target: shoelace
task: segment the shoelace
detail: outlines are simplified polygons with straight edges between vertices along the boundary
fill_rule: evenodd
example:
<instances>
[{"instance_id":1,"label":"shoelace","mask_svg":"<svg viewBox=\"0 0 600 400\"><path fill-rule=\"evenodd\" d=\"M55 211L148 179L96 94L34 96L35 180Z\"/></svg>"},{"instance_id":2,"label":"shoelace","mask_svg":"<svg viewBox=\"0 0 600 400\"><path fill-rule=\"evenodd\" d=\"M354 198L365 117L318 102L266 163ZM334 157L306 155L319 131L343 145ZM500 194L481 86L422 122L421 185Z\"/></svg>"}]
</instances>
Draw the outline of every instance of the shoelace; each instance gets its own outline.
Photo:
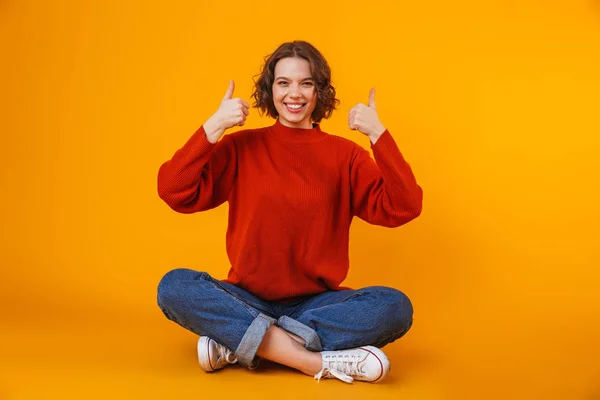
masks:
<instances>
[{"instance_id":1,"label":"shoelace","mask_svg":"<svg viewBox=\"0 0 600 400\"><path fill-rule=\"evenodd\" d=\"M237 357L235 357L235 353L230 350L226 347L222 345L217 343L217 346L219 355L219 359L224 358L228 363L233 364L237 362Z\"/></svg>"},{"instance_id":2,"label":"shoelace","mask_svg":"<svg viewBox=\"0 0 600 400\"><path fill-rule=\"evenodd\" d=\"M313 377L319 381L323 377L327 377L331 375L347 383L352 383L354 379L351 377L358 375L360 372L358 366L360 359L360 354L347 354L331 355L323 355L323 369Z\"/></svg>"},{"instance_id":3,"label":"shoelace","mask_svg":"<svg viewBox=\"0 0 600 400\"><path fill-rule=\"evenodd\" d=\"M225 355L225 360L231 364L233 364L237 362L237 358L235 356L233 352L227 351Z\"/></svg>"},{"instance_id":4,"label":"shoelace","mask_svg":"<svg viewBox=\"0 0 600 400\"><path fill-rule=\"evenodd\" d=\"M237 356L236 358L235 353L226 347L221 345L219 345L220 358L226 359L224 360L228 362L228 363L233 364L237 363L238 361ZM259 365L259 361L258 359L254 361L252 365L248 366L249 369L252 370L256 369Z\"/></svg>"}]
</instances>

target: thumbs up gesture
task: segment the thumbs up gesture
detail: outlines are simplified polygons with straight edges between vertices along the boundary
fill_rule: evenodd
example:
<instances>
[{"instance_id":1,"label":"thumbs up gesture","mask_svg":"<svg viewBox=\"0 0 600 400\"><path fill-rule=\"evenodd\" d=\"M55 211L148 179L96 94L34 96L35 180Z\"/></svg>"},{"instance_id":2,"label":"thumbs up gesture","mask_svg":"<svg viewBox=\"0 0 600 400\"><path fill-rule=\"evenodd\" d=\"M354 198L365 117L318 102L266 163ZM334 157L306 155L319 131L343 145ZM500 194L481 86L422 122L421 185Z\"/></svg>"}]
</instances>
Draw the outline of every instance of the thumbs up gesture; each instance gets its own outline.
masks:
<instances>
[{"instance_id":1,"label":"thumbs up gesture","mask_svg":"<svg viewBox=\"0 0 600 400\"><path fill-rule=\"evenodd\" d=\"M233 98L235 84L233 80L231 80L227 91L217 111L206 122L204 126L207 138L211 143L216 143L226 130L235 126L243 126L249 113L249 104L244 100L240 98Z\"/></svg>"},{"instance_id":2,"label":"thumbs up gesture","mask_svg":"<svg viewBox=\"0 0 600 400\"><path fill-rule=\"evenodd\" d=\"M349 128L353 130L358 130L369 137L373 143L384 133L386 129L380 121L376 110L375 99L375 87L370 90L368 105L360 103L352 108L349 113L348 120Z\"/></svg>"}]
</instances>

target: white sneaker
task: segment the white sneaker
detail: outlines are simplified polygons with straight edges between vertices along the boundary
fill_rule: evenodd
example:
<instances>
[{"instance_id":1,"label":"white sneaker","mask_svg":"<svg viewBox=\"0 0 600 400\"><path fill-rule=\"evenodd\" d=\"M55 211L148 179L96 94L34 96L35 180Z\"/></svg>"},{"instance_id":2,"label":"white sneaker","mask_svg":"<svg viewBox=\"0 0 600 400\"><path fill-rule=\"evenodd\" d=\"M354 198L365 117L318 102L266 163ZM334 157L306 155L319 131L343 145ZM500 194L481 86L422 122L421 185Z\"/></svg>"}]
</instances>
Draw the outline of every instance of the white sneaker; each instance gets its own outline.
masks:
<instances>
[{"instance_id":1,"label":"white sneaker","mask_svg":"<svg viewBox=\"0 0 600 400\"><path fill-rule=\"evenodd\" d=\"M347 383L352 383L354 380L372 382L377 382L383 379L386 375L390 368L390 364L386 355L378 348L371 346L367 346L353 349L333 351L325 351L321 352L323 362L321 371L314 376L319 382L321 378L337 378Z\"/></svg>"},{"instance_id":2,"label":"white sneaker","mask_svg":"<svg viewBox=\"0 0 600 400\"><path fill-rule=\"evenodd\" d=\"M237 362L234 352L210 338L206 336L200 336L197 346L198 358L201 369L207 372L212 372L225 367L226 366Z\"/></svg>"}]
</instances>

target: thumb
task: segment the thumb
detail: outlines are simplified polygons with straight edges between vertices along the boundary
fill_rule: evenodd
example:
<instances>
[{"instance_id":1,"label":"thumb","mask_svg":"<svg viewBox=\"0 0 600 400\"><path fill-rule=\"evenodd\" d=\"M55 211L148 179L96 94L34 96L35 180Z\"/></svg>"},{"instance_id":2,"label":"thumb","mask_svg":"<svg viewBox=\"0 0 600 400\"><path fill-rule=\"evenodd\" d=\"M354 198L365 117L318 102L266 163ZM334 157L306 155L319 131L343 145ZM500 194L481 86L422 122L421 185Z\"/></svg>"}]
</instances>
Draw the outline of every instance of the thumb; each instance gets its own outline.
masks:
<instances>
[{"instance_id":1,"label":"thumb","mask_svg":"<svg viewBox=\"0 0 600 400\"><path fill-rule=\"evenodd\" d=\"M375 88L371 88L369 96L369 100L368 104L369 108L376 109L375 96Z\"/></svg>"},{"instance_id":2,"label":"thumb","mask_svg":"<svg viewBox=\"0 0 600 400\"><path fill-rule=\"evenodd\" d=\"M230 80L229 88L228 89L223 99L223 101L228 100L232 98L235 87L235 84L233 80Z\"/></svg>"}]
</instances>

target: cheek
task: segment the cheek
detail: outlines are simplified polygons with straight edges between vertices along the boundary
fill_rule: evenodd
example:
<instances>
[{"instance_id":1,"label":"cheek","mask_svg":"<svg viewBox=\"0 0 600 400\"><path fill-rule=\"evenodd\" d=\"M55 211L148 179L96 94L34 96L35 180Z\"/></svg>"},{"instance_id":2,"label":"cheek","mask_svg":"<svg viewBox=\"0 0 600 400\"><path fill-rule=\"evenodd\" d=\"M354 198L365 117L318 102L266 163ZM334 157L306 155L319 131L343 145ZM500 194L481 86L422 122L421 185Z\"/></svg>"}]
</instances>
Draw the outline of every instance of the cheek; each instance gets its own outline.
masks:
<instances>
[{"instance_id":1,"label":"cheek","mask_svg":"<svg viewBox=\"0 0 600 400\"><path fill-rule=\"evenodd\" d=\"M313 107L316 106L316 105L318 101L316 90L313 90L311 94L311 102Z\"/></svg>"},{"instance_id":2,"label":"cheek","mask_svg":"<svg viewBox=\"0 0 600 400\"><path fill-rule=\"evenodd\" d=\"M310 102L316 102L317 98L315 89L311 89L304 92L304 97Z\"/></svg>"},{"instance_id":3,"label":"cheek","mask_svg":"<svg viewBox=\"0 0 600 400\"><path fill-rule=\"evenodd\" d=\"M282 95L280 91L277 87L273 87L272 92L272 97L275 103L281 100Z\"/></svg>"}]
</instances>

